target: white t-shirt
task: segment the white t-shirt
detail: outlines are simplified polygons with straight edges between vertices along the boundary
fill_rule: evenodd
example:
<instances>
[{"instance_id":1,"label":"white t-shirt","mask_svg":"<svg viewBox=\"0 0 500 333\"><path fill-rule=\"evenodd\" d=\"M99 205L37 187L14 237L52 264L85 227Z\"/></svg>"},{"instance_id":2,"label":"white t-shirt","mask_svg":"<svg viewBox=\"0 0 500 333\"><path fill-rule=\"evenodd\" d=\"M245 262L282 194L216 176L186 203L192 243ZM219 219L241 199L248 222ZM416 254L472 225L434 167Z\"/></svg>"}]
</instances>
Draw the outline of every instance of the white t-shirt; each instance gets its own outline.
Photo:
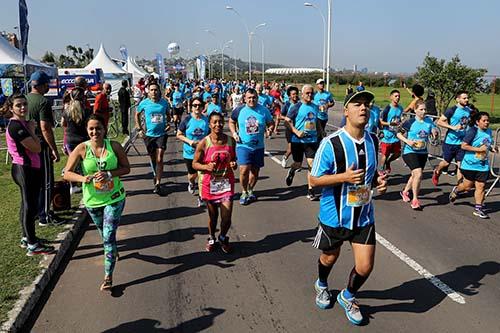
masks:
<instances>
[{"instance_id":1,"label":"white t-shirt","mask_svg":"<svg viewBox=\"0 0 500 333\"><path fill-rule=\"evenodd\" d=\"M231 95L232 103L232 108L233 110L239 106L242 105L243 98L243 94L238 94L234 93Z\"/></svg>"}]
</instances>

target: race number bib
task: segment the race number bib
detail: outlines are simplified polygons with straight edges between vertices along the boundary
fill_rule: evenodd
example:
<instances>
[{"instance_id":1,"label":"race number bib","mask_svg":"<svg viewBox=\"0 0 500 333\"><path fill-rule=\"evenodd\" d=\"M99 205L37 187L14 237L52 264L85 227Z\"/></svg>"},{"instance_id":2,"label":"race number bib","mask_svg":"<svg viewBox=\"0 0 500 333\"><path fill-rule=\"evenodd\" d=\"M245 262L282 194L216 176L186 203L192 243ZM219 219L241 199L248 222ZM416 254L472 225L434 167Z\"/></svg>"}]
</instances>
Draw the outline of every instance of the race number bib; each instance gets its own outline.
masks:
<instances>
[{"instance_id":1,"label":"race number bib","mask_svg":"<svg viewBox=\"0 0 500 333\"><path fill-rule=\"evenodd\" d=\"M476 152L475 154L475 158L480 161L482 161L486 160L487 154L488 153L482 152Z\"/></svg>"},{"instance_id":2,"label":"race number bib","mask_svg":"<svg viewBox=\"0 0 500 333\"><path fill-rule=\"evenodd\" d=\"M152 114L150 120L151 118L151 123L154 124L158 124L163 123L163 114Z\"/></svg>"},{"instance_id":3,"label":"race number bib","mask_svg":"<svg viewBox=\"0 0 500 333\"><path fill-rule=\"evenodd\" d=\"M313 132L316 131L316 121L305 121L304 126L305 131Z\"/></svg>"},{"instance_id":4,"label":"race number bib","mask_svg":"<svg viewBox=\"0 0 500 333\"><path fill-rule=\"evenodd\" d=\"M95 189L97 193L108 193L114 190L114 183L112 179L108 180L98 181L97 182L94 178L93 183L94 189Z\"/></svg>"},{"instance_id":5,"label":"race number bib","mask_svg":"<svg viewBox=\"0 0 500 333\"><path fill-rule=\"evenodd\" d=\"M231 184L228 178L214 178L210 179L210 194L213 195L219 195L231 191Z\"/></svg>"},{"instance_id":6,"label":"race number bib","mask_svg":"<svg viewBox=\"0 0 500 333\"><path fill-rule=\"evenodd\" d=\"M347 206L352 207L359 207L363 206L367 204L371 201L372 191L368 185L348 185Z\"/></svg>"},{"instance_id":7,"label":"race number bib","mask_svg":"<svg viewBox=\"0 0 500 333\"><path fill-rule=\"evenodd\" d=\"M422 140L416 140L413 147L414 150L423 150L425 149L427 144L426 145L426 141Z\"/></svg>"}]
</instances>

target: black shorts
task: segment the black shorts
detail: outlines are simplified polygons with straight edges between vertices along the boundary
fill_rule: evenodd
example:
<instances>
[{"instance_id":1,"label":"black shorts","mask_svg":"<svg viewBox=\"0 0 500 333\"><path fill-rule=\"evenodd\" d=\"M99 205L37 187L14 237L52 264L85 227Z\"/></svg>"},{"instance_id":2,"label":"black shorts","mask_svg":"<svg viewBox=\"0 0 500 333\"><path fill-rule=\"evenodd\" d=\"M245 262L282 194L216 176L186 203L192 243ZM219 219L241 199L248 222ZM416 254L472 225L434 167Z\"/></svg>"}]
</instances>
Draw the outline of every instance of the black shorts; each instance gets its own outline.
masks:
<instances>
[{"instance_id":1,"label":"black shorts","mask_svg":"<svg viewBox=\"0 0 500 333\"><path fill-rule=\"evenodd\" d=\"M292 142L291 145L291 149L292 155L294 162L302 162L305 154L306 158L307 159L313 159L317 150L319 146L318 142L312 143L298 143Z\"/></svg>"},{"instance_id":2,"label":"black shorts","mask_svg":"<svg viewBox=\"0 0 500 333\"><path fill-rule=\"evenodd\" d=\"M197 172L193 167L192 165L193 159L186 159L186 158L184 159L188 172L188 174L196 174Z\"/></svg>"},{"instance_id":3,"label":"black shorts","mask_svg":"<svg viewBox=\"0 0 500 333\"><path fill-rule=\"evenodd\" d=\"M344 241L348 241L352 243L371 245L375 245L376 241L375 234L375 226L374 224L363 227L356 227L352 230L342 227L334 228L321 223L319 223L318 230L312 246L323 251L332 251L337 249L342 245Z\"/></svg>"},{"instance_id":4,"label":"black shorts","mask_svg":"<svg viewBox=\"0 0 500 333\"><path fill-rule=\"evenodd\" d=\"M182 115L184 112L184 108L173 108L173 115L182 116Z\"/></svg>"},{"instance_id":5,"label":"black shorts","mask_svg":"<svg viewBox=\"0 0 500 333\"><path fill-rule=\"evenodd\" d=\"M486 183L485 182L488 180L489 176L489 171L477 171L462 169L460 169L461 172L464 178L470 181L476 182L475 181Z\"/></svg>"},{"instance_id":6,"label":"black shorts","mask_svg":"<svg viewBox=\"0 0 500 333\"><path fill-rule=\"evenodd\" d=\"M417 169L419 168L424 169L425 166L428 158L428 154L410 153L408 154L403 154L403 160L408 167L412 170Z\"/></svg>"},{"instance_id":7,"label":"black shorts","mask_svg":"<svg viewBox=\"0 0 500 333\"><path fill-rule=\"evenodd\" d=\"M164 136L156 137L152 137L146 136L145 135L144 140L148 154L150 155L156 151L156 149L160 149L165 150L166 148L167 139L167 135L162 135Z\"/></svg>"},{"instance_id":8,"label":"black shorts","mask_svg":"<svg viewBox=\"0 0 500 333\"><path fill-rule=\"evenodd\" d=\"M289 128L285 128L285 135L286 141L287 143L291 143L292 133L292 132Z\"/></svg>"}]
</instances>

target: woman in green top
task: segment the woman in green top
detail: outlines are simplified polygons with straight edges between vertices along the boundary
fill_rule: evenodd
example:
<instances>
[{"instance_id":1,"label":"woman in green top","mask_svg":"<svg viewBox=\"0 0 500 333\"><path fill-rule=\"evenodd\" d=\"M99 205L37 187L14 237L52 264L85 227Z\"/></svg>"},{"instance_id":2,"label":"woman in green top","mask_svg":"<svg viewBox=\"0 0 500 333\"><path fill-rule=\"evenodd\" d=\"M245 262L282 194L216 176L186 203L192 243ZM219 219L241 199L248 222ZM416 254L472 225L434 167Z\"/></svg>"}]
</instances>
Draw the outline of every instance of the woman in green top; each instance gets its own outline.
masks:
<instances>
[{"instance_id":1,"label":"woman in green top","mask_svg":"<svg viewBox=\"0 0 500 333\"><path fill-rule=\"evenodd\" d=\"M112 276L118 254L116 242L116 232L125 203L125 191L119 177L128 174L130 170L129 162L122 146L118 143L105 138L106 131L104 125L104 120L101 116L92 114L87 121L87 129L90 140L79 144L72 152L68 159L65 169L64 179L71 182L81 182L83 186L83 200L89 214L97 228L103 240L104 248L105 278L100 290L112 289ZM74 170L78 163L82 163L83 175L78 174Z\"/></svg>"}]
</instances>

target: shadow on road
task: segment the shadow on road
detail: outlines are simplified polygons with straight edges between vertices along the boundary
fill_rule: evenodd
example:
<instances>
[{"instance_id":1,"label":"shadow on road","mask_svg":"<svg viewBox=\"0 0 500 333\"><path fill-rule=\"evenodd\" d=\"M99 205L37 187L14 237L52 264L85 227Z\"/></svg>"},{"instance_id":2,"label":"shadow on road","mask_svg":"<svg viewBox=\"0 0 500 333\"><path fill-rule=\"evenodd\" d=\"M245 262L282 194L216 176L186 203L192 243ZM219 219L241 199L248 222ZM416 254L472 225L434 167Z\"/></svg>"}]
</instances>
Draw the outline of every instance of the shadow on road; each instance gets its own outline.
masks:
<instances>
[{"instance_id":1,"label":"shadow on road","mask_svg":"<svg viewBox=\"0 0 500 333\"><path fill-rule=\"evenodd\" d=\"M298 197L305 197L307 193L307 185L305 182L303 185L287 187L268 189L260 191L255 191L258 197L258 201L286 201L291 200ZM318 194L320 192L317 190Z\"/></svg>"},{"instance_id":2,"label":"shadow on road","mask_svg":"<svg viewBox=\"0 0 500 333\"><path fill-rule=\"evenodd\" d=\"M177 207L173 208L169 208L139 213L123 215L120 225L129 225L138 223L171 220L177 219L178 218L191 217L199 214L204 213L204 208L200 207Z\"/></svg>"},{"instance_id":3,"label":"shadow on road","mask_svg":"<svg viewBox=\"0 0 500 333\"><path fill-rule=\"evenodd\" d=\"M200 317L189 320L169 329L160 328L161 322L153 319L142 319L122 324L114 328L103 331L103 333L126 333L149 332L175 333L184 332L199 332L210 328L213 324L215 318L225 312L226 310L217 308L213 308L204 308L203 311L209 313Z\"/></svg>"},{"instance_id":4,"label":"shadow on road","mask_svg":"<svg viewBox=\"0 0 500 333\"><path fill-rule=\"evenodd\" d=\"M367 298L383 300L397 300L402 302L376 306L361 305L363 311L368 321L375 313L386 312L425 313L441 303L447 297L444 293L433 285L425 278L421 278L405 282L400 285L387 290L360 291L357 295L358 298ZM479 294L479 288L483 285L480 281L487 275L497 275L500 271L500 263L492 261L488 261L477 265L458 266L455 270L436 276L438 278L457 292L466 296L473 296Z\"/></svg>"},{"instance_id":5,"label":"shadow on road","mask_svg":"<svg viewBox=\"0 0 500 333\"><path fill-rule=\"evenodd\" d=\"M128 287L160 279L202 267L206 265L212 265L221 268L226 268L234 266L233 262L239 259L245 258L260 254L272 252L281 249L298 241L307 242L311 242L313 237L316 233L316 229L308 229L308 230L288 232L269 235L258 241L238 241L232 243L235 250L230 254L224 254L220 251L216 251L212 253L202 252L196 252L171 258L167 258L151 255L144 255L137 252L128 254L119 260L133 258L159 265L178 265L173 268L166 271L137 279L124 284L114 286L111 295L114 297L121 297Z\"/></svg>"}]
</instances>

